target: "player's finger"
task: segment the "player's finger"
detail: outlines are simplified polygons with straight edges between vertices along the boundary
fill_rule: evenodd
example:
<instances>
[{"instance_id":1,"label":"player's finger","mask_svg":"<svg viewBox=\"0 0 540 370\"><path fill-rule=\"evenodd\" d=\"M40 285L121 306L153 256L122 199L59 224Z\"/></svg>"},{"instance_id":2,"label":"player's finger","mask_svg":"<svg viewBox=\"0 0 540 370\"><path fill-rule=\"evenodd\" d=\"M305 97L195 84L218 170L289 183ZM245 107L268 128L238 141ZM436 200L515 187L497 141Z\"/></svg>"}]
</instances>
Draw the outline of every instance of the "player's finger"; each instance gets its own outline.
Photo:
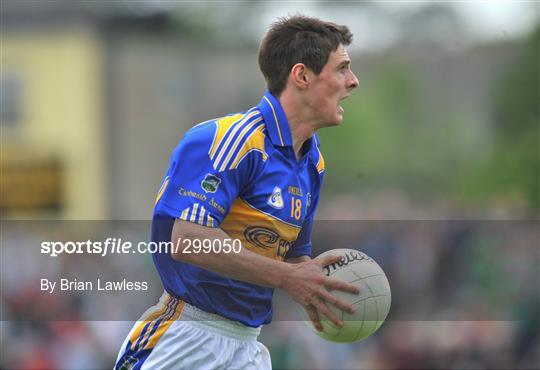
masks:
<instances>
[{"instance_id":1,"label":"player's finger","mask_svg":"<svg viewBox=\"0 0 540 370\"><path fill-rule=\"evenodd\" d=\"M336 326L341 327L343 326L343 321L336 316L329 308L324 302L324 301L318 298L315 298L312 304L316 307L318 312L325 316L333 322Z\"/></svg>"},{"instance_id":2,"label":"player's finger","mask_svg":"<svg viewBox=\"0 0 540 370\"><path fill-rule=\"evenodd\" d=\"M343 257L339 255L325 255L327 256L318 257L313 260L322 267L339 262Z\"/></svg>"},{"instance_id":3,"label":"player's finger","mask_svg":"<svg viewBox=\"0 0 540 370\"><path fill-rule=\"evenodd\" d=\"M325 301L330 303L345 311L346 311L352 314L355 312L354 308L348 303L339 299L323 288L321 288L319 292L319 294Z\"/></svg>"},{"instance_id":4,"label":"player's finger","mask_svg":"<svg viewBox=\"0 0 540 370\"><path fill-rule=\"evenodd\" d=\"M338 290L343 291L354 294L359 294L360 290L357 286L349 284L343 281L329 278L330 279L327 279L324 285L329 290Z\"/></svg>"},{"instance_id":5,"label":"player's finger","mask_svg":"<svg viewBox=\"0 0 540 370\"><path fill-rule=\"evenodd\" d=\"M323 330L317 311L313 306L309 305L309 306L304 307L305 311L307 312L308 316L318 332Z\"/></svg>"}]
</instances>

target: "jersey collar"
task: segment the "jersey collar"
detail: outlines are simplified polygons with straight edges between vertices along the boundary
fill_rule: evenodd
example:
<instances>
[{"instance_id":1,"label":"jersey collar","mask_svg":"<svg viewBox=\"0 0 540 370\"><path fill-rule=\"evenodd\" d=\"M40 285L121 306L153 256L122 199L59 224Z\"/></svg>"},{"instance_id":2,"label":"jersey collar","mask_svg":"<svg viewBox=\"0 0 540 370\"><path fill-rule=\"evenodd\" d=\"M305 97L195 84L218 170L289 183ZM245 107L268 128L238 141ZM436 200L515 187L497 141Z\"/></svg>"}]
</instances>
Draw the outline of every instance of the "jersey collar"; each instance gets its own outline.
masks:
<instances>
[{"instance_id":1,"label":"jersey collar","mask_svg":"<svg viewBox=\"0 0 540 370\"><path fill-rule=\"evenodd\" d=\"M275 146L290 146L292 149L292 138L288 121L282 108L279 102L268 90L257 107L261 111L269 134L270 139ZM310 139L311 143L311 149L308 155L309 158L312 162L317 163L319 159L318 148L321 144L317 133Z\"/></svg>"},{"instance_id":2,"label":"jersey collar","mask_svg":"<svg viewBox=\"0 0 540 370\"><path fill-rule=\"evenodd\" d=\"M289 124L284 112L277 98L274 97L271 93L267 91L258 106L258 108L262 114L272 143L277 146L288 146L292 147L292 139Z\"/></svg>"}]
</instances>

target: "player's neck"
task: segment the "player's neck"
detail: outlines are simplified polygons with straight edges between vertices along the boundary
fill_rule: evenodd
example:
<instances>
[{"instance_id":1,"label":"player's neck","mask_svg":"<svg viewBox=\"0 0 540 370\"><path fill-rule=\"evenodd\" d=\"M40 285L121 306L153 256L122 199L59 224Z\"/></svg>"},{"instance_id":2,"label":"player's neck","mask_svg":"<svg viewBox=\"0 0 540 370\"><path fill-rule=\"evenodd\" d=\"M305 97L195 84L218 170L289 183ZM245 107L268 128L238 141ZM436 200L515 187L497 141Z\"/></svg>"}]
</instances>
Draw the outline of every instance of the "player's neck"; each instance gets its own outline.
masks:
<instances>
[{"instance_id":1,"label":"player's neck","mask_svg":"<svg viewBox=\"0 0 540 370\"><path fill-rule=\"evenodd\" d=\"M316 128L312 121L307 114L306 110L302 109L302 105L298 103L296 97L291 95L285 90L279 99L280 104L286 116L288 121L292 139L294 151L297 159L300 159L302 155L302 148L306 140L310 139L316 133Z\"/></svg>"},{"instance_id":2,"label":"player's neck","mask_svg":"<svg viewBox=\"0 0 540 370\"><path fill-rule=\"evenodd\" d=\"M302 149L305 141L309 139L313 136L314 132L313 130L308 130L309 126L305 125L294 125L290 123L291 133L293 144L293 148L298 161L302 156Z\"/></svg>"}]
</instances>

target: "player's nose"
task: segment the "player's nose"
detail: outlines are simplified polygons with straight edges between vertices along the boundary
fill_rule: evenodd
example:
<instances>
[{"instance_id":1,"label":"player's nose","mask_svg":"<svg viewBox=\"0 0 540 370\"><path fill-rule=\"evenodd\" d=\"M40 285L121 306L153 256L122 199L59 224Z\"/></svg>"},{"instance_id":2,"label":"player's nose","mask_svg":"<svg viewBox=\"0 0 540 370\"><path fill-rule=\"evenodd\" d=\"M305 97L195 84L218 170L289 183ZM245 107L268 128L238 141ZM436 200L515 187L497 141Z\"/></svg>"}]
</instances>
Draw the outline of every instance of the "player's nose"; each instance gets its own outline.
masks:
<instances>
[{"instance_id":1,"label":"player's nose","mask_svg":"<svg viewBox=\"0 0 540 370\"><path fill-rule=\"evenodd\" d=\"M355 74L351 71L350 73L350 77L348 82L349 82L348 87L351 91L359 86L359 81Z\"/></svg>"}]
</instances>

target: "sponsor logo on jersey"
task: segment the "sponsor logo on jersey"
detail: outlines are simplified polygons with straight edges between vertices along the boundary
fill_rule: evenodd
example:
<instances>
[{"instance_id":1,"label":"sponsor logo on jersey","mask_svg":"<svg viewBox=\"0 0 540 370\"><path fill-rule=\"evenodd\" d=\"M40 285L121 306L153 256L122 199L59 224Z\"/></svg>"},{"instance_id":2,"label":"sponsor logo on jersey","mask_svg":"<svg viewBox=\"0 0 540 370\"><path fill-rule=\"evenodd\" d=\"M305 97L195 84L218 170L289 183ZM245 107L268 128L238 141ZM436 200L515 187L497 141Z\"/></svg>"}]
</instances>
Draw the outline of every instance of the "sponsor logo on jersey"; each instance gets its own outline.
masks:
<instances>
[{"instance_id":1,"label":"sponsor logo on jersey","mask_svg":"<svg viewBox=\"0 0 540 370\"><path fill-rule=\"evenodd\" d=\"M261 248L268 249L277 248L277 256L284 257L289 250L293 243L292 241L286 240L280 237L280 235L274 230L258 226L254 226L244 229L244 235L245 239L250 243Z\"/></svg>"},{"instance_id":2,"label":"sponsor logo on jersey","mask_svg":"<svg viewBox=\"0 0 540 370\"><path fill-rule=\"evenodd\" d=\"M249 227L244 230L244 235L247 241L259 247L264 248L272 248L274 243L278 240L279 234L273 230L262 227L256 226L252 226L254 227Z\"/></svg>"},{"instance_id":3,"label":"sponsor logo on jersey","mask_svg":"<svg viewBox=\"0 0 540 370\"><path fill-rule=\"evenodd\" d=\"M224 207L217 203L214 198L211 198L209 202L209 205L213 207L218 210L221 214L225 214L225 210Z\"/></svg>"},{"instance_id":4,"label":"sponsor logo on jersey","mask_svg":"<svg viewBox=\"0 0 540 370\"><path fill-rule=\"evenodd\" d=\"M202 201L206 201L207 198L206 195L189 190L184 189L186 188L181 187L179 190L179 195L188 197L192 197Z\"/></svg>"},{"instance_id":5,"label":"sponsor logo on jersey","mask_svg":"<svg viewBox=\"0 0 540 370\"><path fill-rule=\"evenodd\" d=\"M303 194L302 191L299 187L293 186L288 186L288 192L293 195L299 196L300 198Z\"/></svg>"},{"instance_id":6,"label":"sponsor logo on jersey","mask_svg":"<svg viewBox=\"0 0 540 370\"><path fill-rule=\"evenodd\" d=\"M282 209L284 205L283 199L282 196L282 192L281 188L276 186L271 194L268 199L267 202L268 205L276 209Z\"/></svg>"},{"instance_id":7,"label":"sponsor logo on jersey","mask_svg":"<svg viewBox=\"0 0 540 370\"><path fill-rule=\"evenodd\" d=\"M217 190L221 181L217 176L208 173L205 177L201 183L201 186L205 192L209 193L215 193Z\"/></svg>"}]
</instances>

